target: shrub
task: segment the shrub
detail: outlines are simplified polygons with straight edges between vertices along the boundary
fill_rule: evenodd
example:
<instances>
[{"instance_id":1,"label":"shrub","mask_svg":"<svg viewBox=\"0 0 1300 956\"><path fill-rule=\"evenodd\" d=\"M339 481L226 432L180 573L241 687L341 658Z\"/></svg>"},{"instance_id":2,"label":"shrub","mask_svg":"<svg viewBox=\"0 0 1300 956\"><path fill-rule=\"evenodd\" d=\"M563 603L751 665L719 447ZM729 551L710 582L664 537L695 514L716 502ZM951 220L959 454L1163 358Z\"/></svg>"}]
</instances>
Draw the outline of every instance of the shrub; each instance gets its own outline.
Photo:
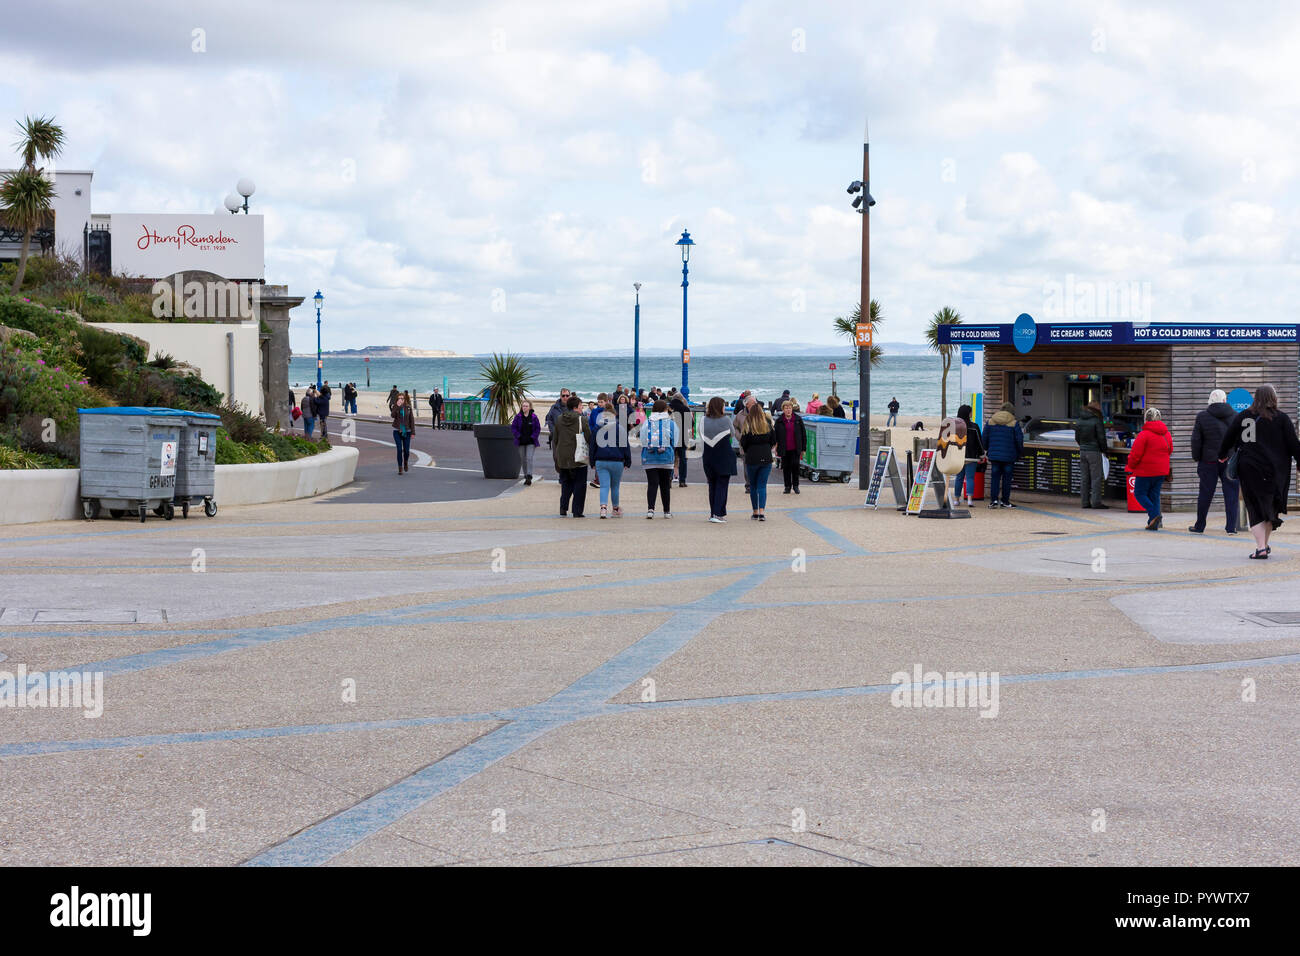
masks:
<instances>
[{"instance_id":1,"label":"shrub","mask_svg":"<svg viewBox=\"0 0 1300 956\"><path fill-rule=\"evenodd\" d=\"M213 386L197 376L177 376L172 376L176 386L178 407L196 411L219 412L223 403L224 395Z\"/></svg>"},{"instance_id":2,"label":"shrub","mask_svg":"<svg viewBox=\"0 0 1300 956\"><path fill-rule=\"evenodd\" d=\"M260 442L267 433L265 426L261 419L254 415L243 404L227 401L219 410L225 428L233 441L243 444Z\"/></svg>"},{"instance_id":3,"label":"shrub","mask_svg":"<svg viewBox=\"0 0 1300 956\"><path fill-rule=\"evenodd\" d=\"M81 349L81 363L91 384L111 390L116 383L120 372L120 367L126 357L125 338L81 324L77 331Z\"/></svg>"},{"instance_id":4,"label":"shrub","mask_svg":"<svg viewBox=\"0 0 1300 956\"><path fill-rule=\"evenodd\" d=\"M168 353L158 352L153 360L147 363L154 368L165 370L173 369L178 363L174 356Z\"/></svg>"}]
</instances>

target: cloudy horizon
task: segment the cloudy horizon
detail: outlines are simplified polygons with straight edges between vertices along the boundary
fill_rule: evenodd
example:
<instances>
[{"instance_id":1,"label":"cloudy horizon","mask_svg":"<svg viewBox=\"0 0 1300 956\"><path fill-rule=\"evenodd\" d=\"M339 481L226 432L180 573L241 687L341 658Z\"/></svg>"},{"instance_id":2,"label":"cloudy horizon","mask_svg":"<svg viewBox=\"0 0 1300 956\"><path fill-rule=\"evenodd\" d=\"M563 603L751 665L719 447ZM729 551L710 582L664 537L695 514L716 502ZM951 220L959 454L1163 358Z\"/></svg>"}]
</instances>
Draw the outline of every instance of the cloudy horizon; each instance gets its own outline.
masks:
<instances>
[{"instance_id":1,"label":"cloudy horizon","mask_svg":"<svg viewBox=\"0 0 1300 956\"><path fill-rule=\"evenodd\" d=\"M884 6L831 2L794 8L773 2L451 3L178 4L147 0L93 6L50 0L9 19L0 42L0 123L53 114L68 134L61 167L94 169L93 212L212 212L242 175L257 182L251 210L266 217L266 279L304 296L323 290L325 349L394 345L465 352L594 351L631 347L633 282L641 282L643 346L675 349L681 340L681 261L674 243L684 227L698 243L690 263L691 345L753 341L837 344L830 324L857 304L860 224L844 187L860 175L863 117L870 115L872 170L872 295L883 303L882 340L920 342L932 312L950 305L971 322L1011 322L1020 311L1051 320L1065 288L1142 290L1117 319L1295 322L1287 291L1300 255L1296 217L1297 95L1290 50L1298 48L1300 16L1271 4L1238 3L1231 17L1205 3L944 3ZM315 347L314 316L306 303L294 312L292 348ZM8 142L0 146L0 168L15 162Z\"/></svg>"}]
</instances>

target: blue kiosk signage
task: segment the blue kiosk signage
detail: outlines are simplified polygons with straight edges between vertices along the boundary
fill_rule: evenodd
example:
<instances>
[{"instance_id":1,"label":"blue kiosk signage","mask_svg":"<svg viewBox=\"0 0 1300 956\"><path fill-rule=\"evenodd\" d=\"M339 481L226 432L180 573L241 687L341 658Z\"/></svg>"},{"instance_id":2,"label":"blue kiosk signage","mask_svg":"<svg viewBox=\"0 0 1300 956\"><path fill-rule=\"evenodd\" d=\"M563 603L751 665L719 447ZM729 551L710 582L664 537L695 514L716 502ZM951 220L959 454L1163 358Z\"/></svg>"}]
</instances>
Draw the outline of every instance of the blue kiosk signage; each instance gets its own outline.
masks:
<instances>
[{"instance_id":1,"label":"blue kiosk signage","mask_svg":"<svg viewBox=\"0 0 1300 956\"><path fill-rule=\"evenodd\" d=\"M1209 343L1222 344L1294 344L1300 341L1300 326L1292 324L1200 324L1111 322L1077 323L1037 323L1027 314L1021 314L1014 324L939 326L939 344L966 345L1011 345L1024 354L1036 346L1053 345L1159 345Z\"/></svg>"}]
</instances>

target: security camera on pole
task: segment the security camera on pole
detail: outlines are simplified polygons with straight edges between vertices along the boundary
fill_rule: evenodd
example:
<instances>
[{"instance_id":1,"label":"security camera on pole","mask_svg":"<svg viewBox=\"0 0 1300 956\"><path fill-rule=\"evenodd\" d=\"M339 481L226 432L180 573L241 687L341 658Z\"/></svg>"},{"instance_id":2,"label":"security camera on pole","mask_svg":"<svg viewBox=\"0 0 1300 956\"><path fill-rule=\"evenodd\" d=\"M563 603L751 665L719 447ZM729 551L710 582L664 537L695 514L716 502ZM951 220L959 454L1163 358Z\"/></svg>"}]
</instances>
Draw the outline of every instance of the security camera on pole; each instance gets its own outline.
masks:
<instances>
[{"instance_id":1,"label":"security camera on pole","mask_svg":"<svg viewBox=\"0 0 1300 956\"><path fill-rule=\"evenodd\" d=\"M870 380L872 337L869 282L869 208L876 204L869 192L869 146L867 128L864 122L863 166L862 179L852 182L847 189L849 194L859 193L851 204L862 217L862 239L860 309L856 335L859 352L858 362L860 403L859 416L859 448L858 469L860 490L867 490L870 478L867 465L870 458Z\"/></svg>"}]
</instances>

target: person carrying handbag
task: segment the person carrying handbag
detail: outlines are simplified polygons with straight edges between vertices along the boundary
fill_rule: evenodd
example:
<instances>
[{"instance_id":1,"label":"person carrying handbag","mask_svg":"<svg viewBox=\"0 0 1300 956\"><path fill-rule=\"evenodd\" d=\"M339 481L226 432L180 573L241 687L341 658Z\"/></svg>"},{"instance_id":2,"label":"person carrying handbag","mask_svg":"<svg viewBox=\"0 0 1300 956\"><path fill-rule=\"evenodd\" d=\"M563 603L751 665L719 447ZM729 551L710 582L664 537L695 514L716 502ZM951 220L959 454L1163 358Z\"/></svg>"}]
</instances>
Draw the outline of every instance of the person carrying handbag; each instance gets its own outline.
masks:
<instances>
[{"instance_id":1,"label":"person carrying handbag","mask_svg":"<svg viewBox=\"0 0 1300 956\"><path fill-rule=\"evenodd\" d=\"M588 469L592 436L589 419L581 410L581 400L575 395L569 395L565 411L556 420L554 443L555 462L560 479L560 516L567 516L571 506L573 517L579 518L584 516Z\"/></svg>"}]
</instances>

